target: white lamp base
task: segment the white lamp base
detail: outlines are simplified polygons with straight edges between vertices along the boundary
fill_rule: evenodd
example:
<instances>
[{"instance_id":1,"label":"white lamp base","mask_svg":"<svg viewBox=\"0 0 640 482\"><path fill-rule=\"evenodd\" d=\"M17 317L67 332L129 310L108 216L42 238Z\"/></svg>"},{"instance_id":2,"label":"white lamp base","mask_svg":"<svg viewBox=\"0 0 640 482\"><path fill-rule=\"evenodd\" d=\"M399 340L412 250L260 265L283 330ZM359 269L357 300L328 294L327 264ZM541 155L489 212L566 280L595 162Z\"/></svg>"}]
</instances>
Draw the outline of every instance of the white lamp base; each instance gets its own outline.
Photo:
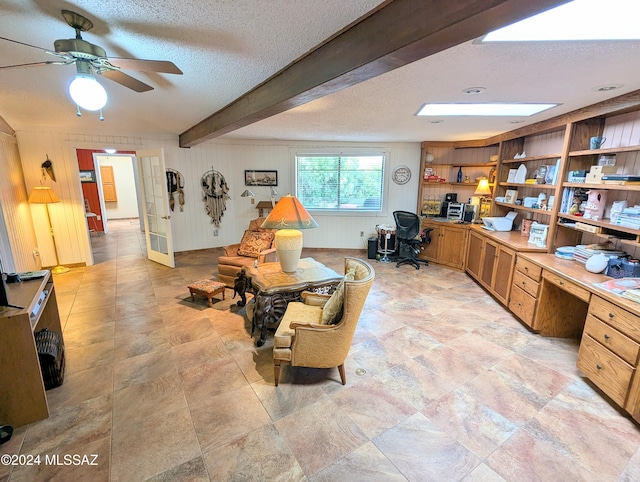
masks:
<instances>
[{"instance_id":1,"label":"white lamp base","mask_svg":"<svg viewBox=\"0 0 640 482\"><path fill-rule=\"evenodd\" d=\"M293 229L282 229L277 231L275 236L276 250L281 266L283 272L291 273L296 271L301 254L303 245L303 236L300 230Z\"/></svg>"}]
</instances>

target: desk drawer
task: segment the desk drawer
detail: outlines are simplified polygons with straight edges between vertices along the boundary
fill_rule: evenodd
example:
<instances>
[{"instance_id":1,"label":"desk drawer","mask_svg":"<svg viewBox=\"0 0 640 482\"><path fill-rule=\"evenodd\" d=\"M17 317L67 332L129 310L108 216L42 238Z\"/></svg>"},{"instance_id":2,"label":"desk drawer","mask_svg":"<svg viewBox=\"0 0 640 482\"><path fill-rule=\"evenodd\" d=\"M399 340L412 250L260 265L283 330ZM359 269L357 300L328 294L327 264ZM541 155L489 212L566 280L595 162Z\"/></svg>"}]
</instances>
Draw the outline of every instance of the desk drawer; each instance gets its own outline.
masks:
<instances>
[{"instance_id":1,"label":"desk drawer","mask_svg":"<svg viewBox=\"0 0 640 482\"><path fill-rule=\"evenodd\" d=\"M524 274L535 281L540 281L542 272L542 268L541 267L522 258L518 256L516 263L516 270Z\"/></svg>"},{"instance_id":2,"label":"desk drawer","mask_svg":"<svg viewBox=\"0 0 640 482\"><path fill-rule=\"evenodd\" d=\"M521 272L516 270L513 276L513 285L518 287L527 293L532 297L537 298L539 286L539 283L533 280Z\"/></svg>"},{"instance_id":3,"label":"desk drawer","mask_svg":"<svg viewBox=\"0 0 640 482\"><path fill-rule=\"evenodd\" d=\"M597 296L593 296L589 308L589 313L617 329L627 336L640 343L640 318L633 314Z\"/></svg>"},{"instance_id":4,"label":"desk drawer","mask_svg":"<svg viewBox=\"0 0 640 482\"><path fill-rule=\"evenodd\" d=\"M612 327L589 314L587 317L584 332L586 334L613 352L632 366L636 366L640 349L640 345L624 335Z\"/></svg>"},{"instance_id":5,"label":"desk drawer","mask_svg":"<svg viewBox=\"0 0 640 482\"><path fill-rule=\"evenodd\" d=\"M586 302L589 302L590 298L590 292L576 284L560 276L554 274L544 269L542 276L546 280L561 288L561 289Z\"/></svg>"},{"instance_id":6,"label":"desk drawer","mask_svg":"<svg viewBox=\"0 0 640 482\"><path fill-rule=\"evenodd\" d=\"M634 368L586 334L584 333L580 346L577 365L580 370L595 384L605 392L614 402L623 407L625 402L631 381L634 372Z\"/></svg>"},{"instance_id":7,"label":"desk drawer","mask_svg":"<svg viewBox=\"0 0 640 482\"><path fill-rule=\"evenodd\" d=\"M514 284L511 291L508 307L514 314L530 327L533 325L533 318L535 311L536 299L527 293L518 286Z\"/></svg>"}]
</instances>

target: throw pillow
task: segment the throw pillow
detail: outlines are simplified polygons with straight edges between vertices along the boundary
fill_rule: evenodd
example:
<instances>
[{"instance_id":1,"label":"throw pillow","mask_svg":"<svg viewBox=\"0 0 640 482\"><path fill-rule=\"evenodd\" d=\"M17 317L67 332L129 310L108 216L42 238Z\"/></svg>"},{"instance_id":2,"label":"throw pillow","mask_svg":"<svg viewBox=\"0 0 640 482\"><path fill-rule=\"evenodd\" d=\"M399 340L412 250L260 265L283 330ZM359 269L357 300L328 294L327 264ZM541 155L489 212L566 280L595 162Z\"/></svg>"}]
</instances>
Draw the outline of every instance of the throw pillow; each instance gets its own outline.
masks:
<instances>
[{"instance_id":1,"label":"throw pillow","mask_svg":"<svg viewBox=\"0 0 640 482\"><path fill-rule=\"evenodd\" d=\"M342 318L344 289L344 283L342 280L338 285L336 289L324 306L322 316L322 324L326 325L335 324Z\"/></svg>"},{"instance_id":2,"label":"throw pillow","mask_svg":"<svg viewBox=\"0 0 640 482\"><path fill-rule=\"evenodd\" d=\"M247 230L244 234L237 253L240 256L245 256L255 258L257 258L262 251L271 248L274 236L274 232L258 231L251 231Z\"/></svg>"}]
</instances>

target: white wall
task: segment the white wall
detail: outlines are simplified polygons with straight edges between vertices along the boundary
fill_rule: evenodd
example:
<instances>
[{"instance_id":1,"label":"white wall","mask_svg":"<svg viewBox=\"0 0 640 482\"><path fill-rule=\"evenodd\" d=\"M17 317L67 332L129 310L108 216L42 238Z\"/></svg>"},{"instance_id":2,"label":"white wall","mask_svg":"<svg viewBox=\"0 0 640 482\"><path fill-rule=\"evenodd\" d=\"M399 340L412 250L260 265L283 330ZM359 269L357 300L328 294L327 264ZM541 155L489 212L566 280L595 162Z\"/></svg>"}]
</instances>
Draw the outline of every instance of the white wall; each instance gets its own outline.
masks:
<instances>
[{"instance_id":1,"label":"white wall","mask_svg":"<svg viewBox=\"0 0 640 482\"><path fill-rule=\"evenodd\" d=\"M16 134L22 156L27 186L37 181L40 160L47 151L56 168L56 174L60 178L57 194L62 200L52 218L60 253L60 262L68 264L86 262L91 259L75 149L79 148L96 149L111 147L121 150L138 150L148 148L164 148L166 167L178 170L185 178L185 200L184 213L177 208L172 215L172 227L175 251L181 251L217 247L238 242L249 221L257 216L257 211L247 198L239 197L244 190L244 169L274 169L278 171L278 192L282 195L294 191L293 155L300 150L325 150L342 151L352 149L360 149L384 151L387 157L386 182L386 210L381 214L361 214L352 215L345 213L317 215L318 229L304 231L305 247L365 248L367 237L375 235L376 224L393 222L392 211L397 210L415 211L419 176L420 143L377 144L320 143L316 142L213 140L189 149L179 148L177 137L147 136L104 136L49 132L23 131ZM201 175L212 169L222 172L229 186L231 197L216 236L204 207L200 185ZM409 183L400 187L389 180L392 169L398 165L408 165L414 175ZM268 188L255 188L253 192L267 200Z\"/></svg>"},{"instance_id":2,"label":"white wall","mask_svg":"<svg viewBox=\"0 0 640 482\"><path fill-rule=\"evenodd\" d=\"M106 219L116 219L137 218L139 215L135 181L134 176L133 163L136 162L135 157L129 156L118 156L96 155L95 158L100 166L112 166L113 168L117 200L114 202L105 202Z\"/></svg>"},{"instance_id":3,"label":"white wall","mask_svg":"<svg viewBox=\"0 0 640 482\"><path fill-rule=\"evenodd\" d=\"M40 177L40 164L46 160L44 155L33 162L37 165L34 182L25 185L20 156L16 139L10 134L0 131L0 171L4 174L0 175L0 204L2 223L0 230L0 258L4 272L18 272L34 270L39 268L40 259L33 256L33 251L38 249L38 244L35 233L32 218L32 207L27 203L28 195L27 186L29 190L35 186L39 185ZM32 206L36 210L44 206ZM56 184L48 180L47 185Z\"/></svg>"}]
</instances>

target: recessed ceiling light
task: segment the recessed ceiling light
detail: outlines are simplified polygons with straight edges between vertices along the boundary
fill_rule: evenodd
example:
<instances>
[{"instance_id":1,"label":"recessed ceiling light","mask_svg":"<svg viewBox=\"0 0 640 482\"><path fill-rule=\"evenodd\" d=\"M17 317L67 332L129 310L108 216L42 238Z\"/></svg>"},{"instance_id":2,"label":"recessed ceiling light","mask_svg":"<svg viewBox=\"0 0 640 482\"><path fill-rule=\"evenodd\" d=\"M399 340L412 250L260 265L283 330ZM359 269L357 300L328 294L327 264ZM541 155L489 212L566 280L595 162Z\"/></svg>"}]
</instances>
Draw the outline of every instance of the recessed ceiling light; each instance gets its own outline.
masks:
<instances>
[{"instance_id":1,"label":"recessed ceiling light","mask_svg":"<svg viewBox=\"0 0 640 482\"><path fill-rule=\"evenodd\" d=\"M591 89L592 91L601 92L607 92L613 90L619 89L619 88L623 87L624 84L607 84L609 85L604 85L595 87Z\"/></svg>"},{"instance_id":2,"label":"recessed ceiling light","mask_svg":"<svg viewBox=\"0 0 640 482\"><path fill-rule=\"evenodd\" d=\"M509 103L433 103L423 105L416 115L423 116L530 116L559 105L557 104Z\"/></svg>"},{"instance_id":3,"label":"recessed ceiling light","mask_svg":"<svg viewBox=\"0 0 640 482\"><path fill-rule=\"evenodd\" d=\"M608 0L604 9L602 0L575 0L489 33L482 38L480 42L521 41L560 41L583 40L640 40L640 31L637 27L637 19L640 15L640 3L636 0Z\"/></svg>"},{"instance_id":4,"label":"recessed ceiling light","mask_svg":"<svg viewBox=\"0 0 640 482\"><path fill-rule=\"evenodd\" d=\"M467 88L462 91L463 93L473 95L479 94L485 92L487 89L483 87L469 87L471 88Z\"/></svg>"}]
</instances>

